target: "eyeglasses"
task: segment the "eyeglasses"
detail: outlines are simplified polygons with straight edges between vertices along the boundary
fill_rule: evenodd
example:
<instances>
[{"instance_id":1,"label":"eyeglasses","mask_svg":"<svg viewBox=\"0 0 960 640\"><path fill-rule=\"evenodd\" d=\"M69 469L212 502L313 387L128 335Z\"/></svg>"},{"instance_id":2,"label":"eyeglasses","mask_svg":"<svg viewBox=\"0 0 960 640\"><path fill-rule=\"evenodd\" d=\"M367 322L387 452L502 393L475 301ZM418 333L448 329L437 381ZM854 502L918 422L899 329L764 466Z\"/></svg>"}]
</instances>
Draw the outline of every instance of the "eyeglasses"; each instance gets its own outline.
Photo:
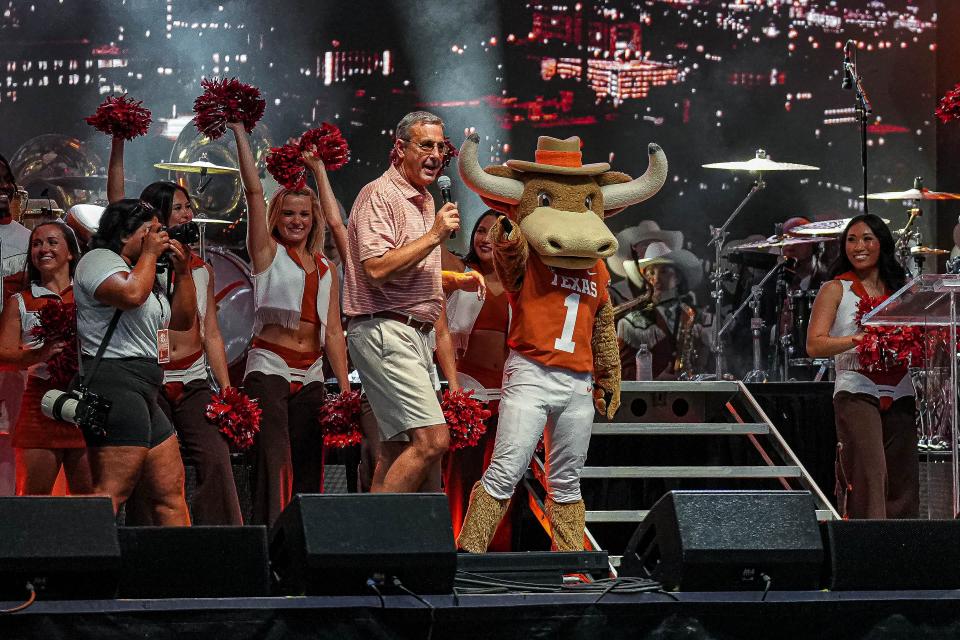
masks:
<instances>
[{"instance_id":1,"label":"eyeglasses","mask_svg":"<svg viewBox=\"0 0 960 640\"><path fill-rule=\"evenodd\" d=\"M418 142L407 140L409 142L419 149L422 153L431 154L436 150L442 155L446 151L447 147L446 141L435 141L429 140Z\"/></svg>"}]
</instances>

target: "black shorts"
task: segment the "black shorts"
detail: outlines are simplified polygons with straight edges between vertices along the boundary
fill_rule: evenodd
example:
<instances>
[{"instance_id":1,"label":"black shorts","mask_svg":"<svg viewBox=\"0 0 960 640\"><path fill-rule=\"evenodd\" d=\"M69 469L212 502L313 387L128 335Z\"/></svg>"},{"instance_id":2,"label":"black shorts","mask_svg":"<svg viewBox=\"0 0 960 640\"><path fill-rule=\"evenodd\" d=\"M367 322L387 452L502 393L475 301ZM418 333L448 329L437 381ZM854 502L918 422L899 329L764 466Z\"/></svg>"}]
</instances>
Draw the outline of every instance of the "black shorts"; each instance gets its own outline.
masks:
<instances>
[{"instance_id":1,"label":"black shorts","mask_svg":"<svg viewBox=\"0 0 960 640\"><path fill-rule=\"evenodd\" d=\"M175 433L169 420L160 407L157 400L163 378L163 371L155 360L142 358L114 359L103 358L88 389L112 402L105 435L94 434L88 429L83 430L87 447L132 446L152 448L160 444ZM84 372L88 373L93 363L93 358L83 357Z\"/></svg>"}]
</instances>

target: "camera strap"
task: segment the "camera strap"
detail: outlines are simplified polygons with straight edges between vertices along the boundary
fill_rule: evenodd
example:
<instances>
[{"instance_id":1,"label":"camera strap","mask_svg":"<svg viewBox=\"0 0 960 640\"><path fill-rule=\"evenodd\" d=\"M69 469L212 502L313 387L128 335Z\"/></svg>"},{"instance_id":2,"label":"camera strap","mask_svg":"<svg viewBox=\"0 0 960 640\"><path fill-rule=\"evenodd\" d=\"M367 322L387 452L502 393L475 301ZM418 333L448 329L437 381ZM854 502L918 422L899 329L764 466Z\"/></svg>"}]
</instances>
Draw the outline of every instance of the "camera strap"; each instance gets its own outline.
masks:
<instances>
[{"instance_id":1,"label":"camera strap","mask_svg":"<svg viewBox=\"0 0 960 640\"><path fill-rule=\"evenodd\" d=\"M96 354L90 370L89 375L85 376L82 363L82 350L79 351L78 364L79 387L88 387L101 361L107 346L118 325L123 309L117 309L112 318Z\"/></svg>"}]
</instances>

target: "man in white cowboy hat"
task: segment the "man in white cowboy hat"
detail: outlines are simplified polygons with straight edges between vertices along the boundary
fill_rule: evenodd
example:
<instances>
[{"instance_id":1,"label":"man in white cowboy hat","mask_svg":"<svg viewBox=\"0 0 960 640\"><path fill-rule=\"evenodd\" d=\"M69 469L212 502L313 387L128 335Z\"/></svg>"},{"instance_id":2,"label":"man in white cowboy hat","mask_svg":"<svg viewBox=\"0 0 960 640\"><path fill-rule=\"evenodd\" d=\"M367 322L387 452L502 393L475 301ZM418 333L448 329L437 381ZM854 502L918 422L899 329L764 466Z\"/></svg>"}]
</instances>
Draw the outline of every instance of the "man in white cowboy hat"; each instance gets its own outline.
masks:
<instances>
[{"instance_id":1,"label":"man in white cowboy hat","mask_svg":"<svg viewBox=\"0 0 960 640\"><path fill-rule=\"evenodd\" d=\"M647 247L653 242L661 242L667 245L671 251L683 248L683 235L682 231L664 230L654 220L642 220L636 225L626 228L616 234L618 245L617 253L607 259L607 265L611 273L618 276L622 279L610 285L611 297L614 304L620 304L635 299L644 294L644 287L639 287L628 277L623 264L633 262L644 255Z\"/></svg>"},{"instance_id":2,"label":"man in white cowboy hat","mask_svg":"<svg viewBox=\"0 0 960 640\"><path fill-rule=\"evenodd\" d=\"M636 375L635 356L641 345L646 344L652 355L652 372L655 379L680 375L675 366L678 358L686 347L686 340L693 340L701 357L706 354L703 342L707 335L689 296L690 289L699 285L703 277L702 267L698 259L689 251L682 249L671 249L665 242L655 241L647 246L642 258L622 262L628 280L638 288L646 287L650 293L650 302L631 311L616 323L624 379L630 379ZM684 369L688 374L697 368L698 362L684 362ZM683 340L684 344L678 344L678 340Z\"/></svg>"}]
</instances>

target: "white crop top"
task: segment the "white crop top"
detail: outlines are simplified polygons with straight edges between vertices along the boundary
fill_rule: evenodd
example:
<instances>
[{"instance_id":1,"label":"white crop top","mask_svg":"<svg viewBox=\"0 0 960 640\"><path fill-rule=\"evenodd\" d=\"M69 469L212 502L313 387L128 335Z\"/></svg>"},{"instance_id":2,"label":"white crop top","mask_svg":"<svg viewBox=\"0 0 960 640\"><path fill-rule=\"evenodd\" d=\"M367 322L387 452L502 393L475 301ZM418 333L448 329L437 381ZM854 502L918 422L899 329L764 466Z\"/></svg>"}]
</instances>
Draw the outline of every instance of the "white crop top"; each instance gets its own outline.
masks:
<instances>
[{"instance_id":1,"label":"white crop top","mask_svg":"<svg viewBox=\"0 0 960 640\"><path fill-rule=\"evenodd\" d=\"M274 324L291 329L296 329L299 325L306 278L305 272L290 256L285 248L278 244L272 264L264 271L253 276L255 307L254 333L258 334L266 324ZM316 253L317 257L317 268L325 271L319 279L317 298L317 312L321 326L320 337L323 341L329 304L332 279L332 265L323 257Z\"/></svg>"}]
</instances>

